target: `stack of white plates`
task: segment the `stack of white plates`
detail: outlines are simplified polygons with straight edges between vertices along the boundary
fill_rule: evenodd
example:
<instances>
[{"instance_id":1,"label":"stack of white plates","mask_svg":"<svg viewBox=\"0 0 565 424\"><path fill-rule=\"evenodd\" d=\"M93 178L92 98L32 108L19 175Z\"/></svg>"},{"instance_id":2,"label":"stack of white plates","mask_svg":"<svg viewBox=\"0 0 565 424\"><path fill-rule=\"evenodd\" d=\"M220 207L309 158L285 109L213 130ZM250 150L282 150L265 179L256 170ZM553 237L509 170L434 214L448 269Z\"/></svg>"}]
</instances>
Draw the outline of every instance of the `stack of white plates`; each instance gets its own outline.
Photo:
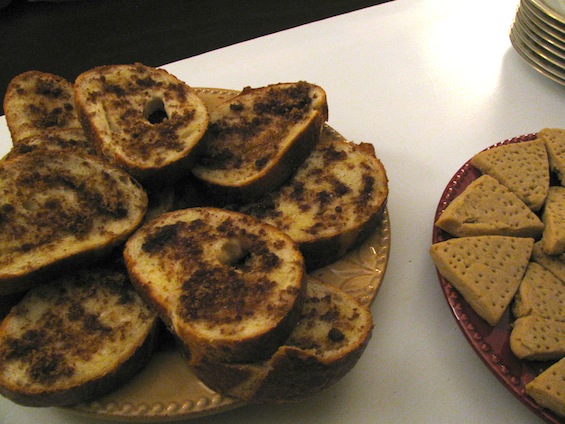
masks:
<instances>
[{"instance_id":1,"label":"stack of white plates","mask_svg":"<svg viewBox=\"0 0 565 424\"><path fill-rule=\"evenodd\" d=\"M510 39L513 46L520 55L534 68L546 76L559 83L565 85L565 0L520 0L512 27L510 31Z\"/></svg>"}]
</instances>

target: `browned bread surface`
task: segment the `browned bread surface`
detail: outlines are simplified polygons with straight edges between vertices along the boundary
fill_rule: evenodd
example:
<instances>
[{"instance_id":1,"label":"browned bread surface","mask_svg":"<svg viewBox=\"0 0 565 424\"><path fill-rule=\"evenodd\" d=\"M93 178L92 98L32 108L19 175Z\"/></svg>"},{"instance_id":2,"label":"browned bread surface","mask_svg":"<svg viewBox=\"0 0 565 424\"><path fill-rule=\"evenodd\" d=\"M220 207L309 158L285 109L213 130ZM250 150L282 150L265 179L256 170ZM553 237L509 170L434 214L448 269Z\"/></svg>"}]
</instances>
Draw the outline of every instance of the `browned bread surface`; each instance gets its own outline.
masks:
<instances>
[{"instance_id":1,"label":"browned bread surface","mask_svg":"<svg viewBox=\"0 0 565 424\"><path fill-rule=\"evenodd\" d=\"M300 321L289 337L269 360L253 364L227 364L204 360L193 368L204 383L221 393L250 402L278 402L299 401L311 396L337 382L353 368L366 347L371 337L373 324L370 311L344 292L319 280L309 277L304 306Z\"/></svg>"},{"instance_id":2,"label":"browned bread surface","mask_svg":"<svg viewBox=\"0 0 565 424\"><path fill-rule=\"evenodd\" d=\"M220 105L210 112L210 126L202 141L203 152L193 170L194 175L205 183L219 199L226 197L236 201L250 201L276 188L291 175L308 155L313 146L319 139L322 127L328 116L326 94L321 87L303 81L295 83L280 83L258 88L246 88L237 96Z\"/></svg>"},{"instance_id":3,"label":"browned bread surface","mask_svg":"<svg viewBox=\"0 0 565 424\"><path fill-rule=\"evenodd\" d=\"M80 129L81 125L77 113L74 98L73 85L60 76L40 71L28 71L13 78L8 85L3 105L7 124L14 144L27 137L61 129Z\"/></svg>"},{"instance_id":4,"label":"browned bread surface","mask_svg":"<svg viewBox=\"0 0 565 424\"><path fill-rule=\"evenodd\" d=\"M256 202L244 205L238 210L256 217L279 228L290 236L300 247L309 270L321 267L335 261L368 236L375 228L385 209L388 197L388 181L385 167L375 155L373 146L367 143L358 144L335 138L325 133L310 155L293 176L279 189L268 194Z\"/></svg>"},{"instance_id":5,"label":"browned bread surface","mask_svg":"<svg viewBox=\"0 0 565 424\"><path fill-rule=\"evenodd\" d=\"M101 66L91 69L78 76L75 82L75 96L80 119L87 135L93 142L99 153L128 172L141 181L161 182L187 172L193 161L196 148L208 125L208 112L205 105L192 88L164 70L150 67L138 63L134 64Z\"/></svg>"},{"instance_id":6,"label":"browned bread surface","mask_svg":"<svg viewBox=\"0 0 565 424\"><path fill-rule=\"evenodd\" d=\"M137 182L121 170L91 155L84 155L68 151L37 151L0 163L0 184L3 195L0 206L0 294L23 291L47 278L52 278L52 273L67 265L89 262L123 242L141 223L147 208L147 195Z\"/></svg>"},{"instance_id":7,"label":"browned bread surface","mask_svg":"<svg viewBox=\"0 0 565 424\"><path fill-rule=\"evenodd\" d=\"M30 290L3 321L0 327L0 393L18 403L34 406L69 405L101 395L116 388L145 366L153 349L152 341L157 322L156 315L132 288L123 265L106 264L98 268L90 268L67 274L63 277Z\"/></svg>"},{"instance_id":8,"label":"browned bread surface","mask_svg":"<svg viewBox=\"0 0 565 424\"><path fill-rule=\"evenodd\" d=\"M67 149L92 155L96 155L96 151L90 140L86 137L81 127L76 129L54 130L44 132L21 139L13 146L3 159L8 160L19 155L26 154L39 149Z\"/></svg>"},{"instance_id":9,"label":"browned bread surface","mask_svg":"<svg viewBox=\"0 0 565 424\"><path fill-rule=\"evenodd\" d=\"M295 244L282 232L247 215L216 208L193 208L166 213L144 225L127 241L124 256L133 283L146 299L159 311L161 318L187 349L192 363L204 356L221 361L251 361L269 356L288 335L296 323L301 309L305 280L303 258Z\"/></svg>"}]
</instances>

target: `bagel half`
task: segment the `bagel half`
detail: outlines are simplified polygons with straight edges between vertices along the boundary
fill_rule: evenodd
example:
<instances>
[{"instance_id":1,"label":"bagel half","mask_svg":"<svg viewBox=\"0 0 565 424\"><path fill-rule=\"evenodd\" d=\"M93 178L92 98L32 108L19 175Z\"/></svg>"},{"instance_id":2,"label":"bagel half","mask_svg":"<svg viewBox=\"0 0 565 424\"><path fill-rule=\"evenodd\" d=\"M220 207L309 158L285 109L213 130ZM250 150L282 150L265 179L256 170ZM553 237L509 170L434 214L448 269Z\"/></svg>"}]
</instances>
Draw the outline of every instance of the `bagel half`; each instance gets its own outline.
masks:
<instances>
[{"instance_id":1,"label":"bagel half","mask_svg":"<svg viewBox=\"0 0 565 424\"><path fill-rule=\"evenodd\" d=\"M254 361L270 356L287 337L298 320L303 298L305 279L303 258L295 244L281 231L244 214L215 208L192 208L163 214L144 225L127 241L124 256L132 282L147 301L154 306L169 329L176 335L187 352L191 363L199 362L202 357L228 362L241 362Z\"/></svg>"},{"instance_id":2,"label":"bagel half","mask_svg":"<svg viewBox=\"0 0 565 424\"><path fill-rule=\"evenodd\" d=\"M208 125L208 111L204 103L192 88L164 70L136 63L132 64L102 66L91 69L78 76L75 82L75 95L79 117L87 135L93 142L98 152L142 182L147 181L150 177L150 183L161 183L186 172L191 166L196 148Z\"/></svg>"}]
</instances>

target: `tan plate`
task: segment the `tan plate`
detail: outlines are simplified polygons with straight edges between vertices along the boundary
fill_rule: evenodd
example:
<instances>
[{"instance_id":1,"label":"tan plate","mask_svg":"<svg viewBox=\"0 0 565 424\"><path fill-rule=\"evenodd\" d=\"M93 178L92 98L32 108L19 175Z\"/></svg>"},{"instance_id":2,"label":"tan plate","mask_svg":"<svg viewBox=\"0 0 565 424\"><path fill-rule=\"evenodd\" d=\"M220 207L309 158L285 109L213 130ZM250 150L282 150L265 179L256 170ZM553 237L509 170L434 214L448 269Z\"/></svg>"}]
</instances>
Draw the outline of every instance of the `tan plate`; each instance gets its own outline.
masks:
<instances>
[{"instance_id":1,"label":"tan plate","mask_svg":"<svg viewBox=\"0 0 565 424\"><path fill-rule=\"evenodd\" d=\"M196 377L185 363L180 353L167 342L167 347L155 353L149 364L144 370L123 386L114 392L93 401L64 409L82 415L121 421L140 422L161 422L181 420L219 413L242 406L242 402L221 395L209 389ZM370 305L377 294L384 276L390 251L390 225L388 212L386 209L383 218L373 235L362 245L337 262L321 269L313 271L312 275L343 289L364 304ZM198 92L210 108L236 94L236 91L219 89L199 88ZM327 125L323 133L324 137L344 138Z\"/></svg>"}]
</instances>

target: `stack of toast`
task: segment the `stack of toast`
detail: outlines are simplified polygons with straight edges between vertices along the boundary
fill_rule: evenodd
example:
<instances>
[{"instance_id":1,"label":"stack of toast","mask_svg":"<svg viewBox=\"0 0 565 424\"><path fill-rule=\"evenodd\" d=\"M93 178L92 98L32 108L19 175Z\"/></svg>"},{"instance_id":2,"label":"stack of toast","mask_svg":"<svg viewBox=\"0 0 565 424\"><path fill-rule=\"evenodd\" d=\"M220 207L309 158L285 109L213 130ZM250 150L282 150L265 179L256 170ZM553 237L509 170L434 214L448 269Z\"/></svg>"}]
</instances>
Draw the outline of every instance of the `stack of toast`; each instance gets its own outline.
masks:
<instances>
[{"instance_id":1,"label":"stack of toast","mask_svg":"<svg viewBox=\"0 0 565 424\"><path fill-rule=\"evenodd\" d=\"M72 83L45 72L31 71L12 79L3 103L14 148L0 162L0 181L4 194L0 208L0 294L5 303L0 330L0 393L16 402L36 406L76 404L116 389L144 367L156 347L156 331L166 327L198 377L219 393L249 402L278 402L302 400L336 382L354 366L370 340L373 324L369 308L344 292L310 276L308 272L342 257L370 235L385 212L388 193L386 171L371 145L347 142L323 135L329 109L323 88L303 81L246 89L214 104L191 87L165 71L138 63L90 68Z\"/></svg>"},{"instance_id":2,"label":"stack of toast","mask_svg":"<svg viewBox=\"0 0 565 424\"><path fill-rule=\"evenodd\" d=\"M505 311L509 310L513 319L509 341L511 350L517 358L532 361L558 361L565 357L565 215L565 189L562 185L565 172L565 131L554 128L544 128L530 140L519 140L494 146L475 155L469 163L479 171L479 176L462 190L460 194L449 202L434 223L446 235L445 240L431 244L430 253L439 273L448 280L480 317L493 327L497 325ZM541 405L563 415L565 406L565 397L555 397L555 393L565 393L565 376L561 374L549 385L538 383L526 385L526 391ZM564 368L560 366L547 371L553 374ZM539 377L541 381L547 378L543 372Z\"/></svg>"}]
</instances>

